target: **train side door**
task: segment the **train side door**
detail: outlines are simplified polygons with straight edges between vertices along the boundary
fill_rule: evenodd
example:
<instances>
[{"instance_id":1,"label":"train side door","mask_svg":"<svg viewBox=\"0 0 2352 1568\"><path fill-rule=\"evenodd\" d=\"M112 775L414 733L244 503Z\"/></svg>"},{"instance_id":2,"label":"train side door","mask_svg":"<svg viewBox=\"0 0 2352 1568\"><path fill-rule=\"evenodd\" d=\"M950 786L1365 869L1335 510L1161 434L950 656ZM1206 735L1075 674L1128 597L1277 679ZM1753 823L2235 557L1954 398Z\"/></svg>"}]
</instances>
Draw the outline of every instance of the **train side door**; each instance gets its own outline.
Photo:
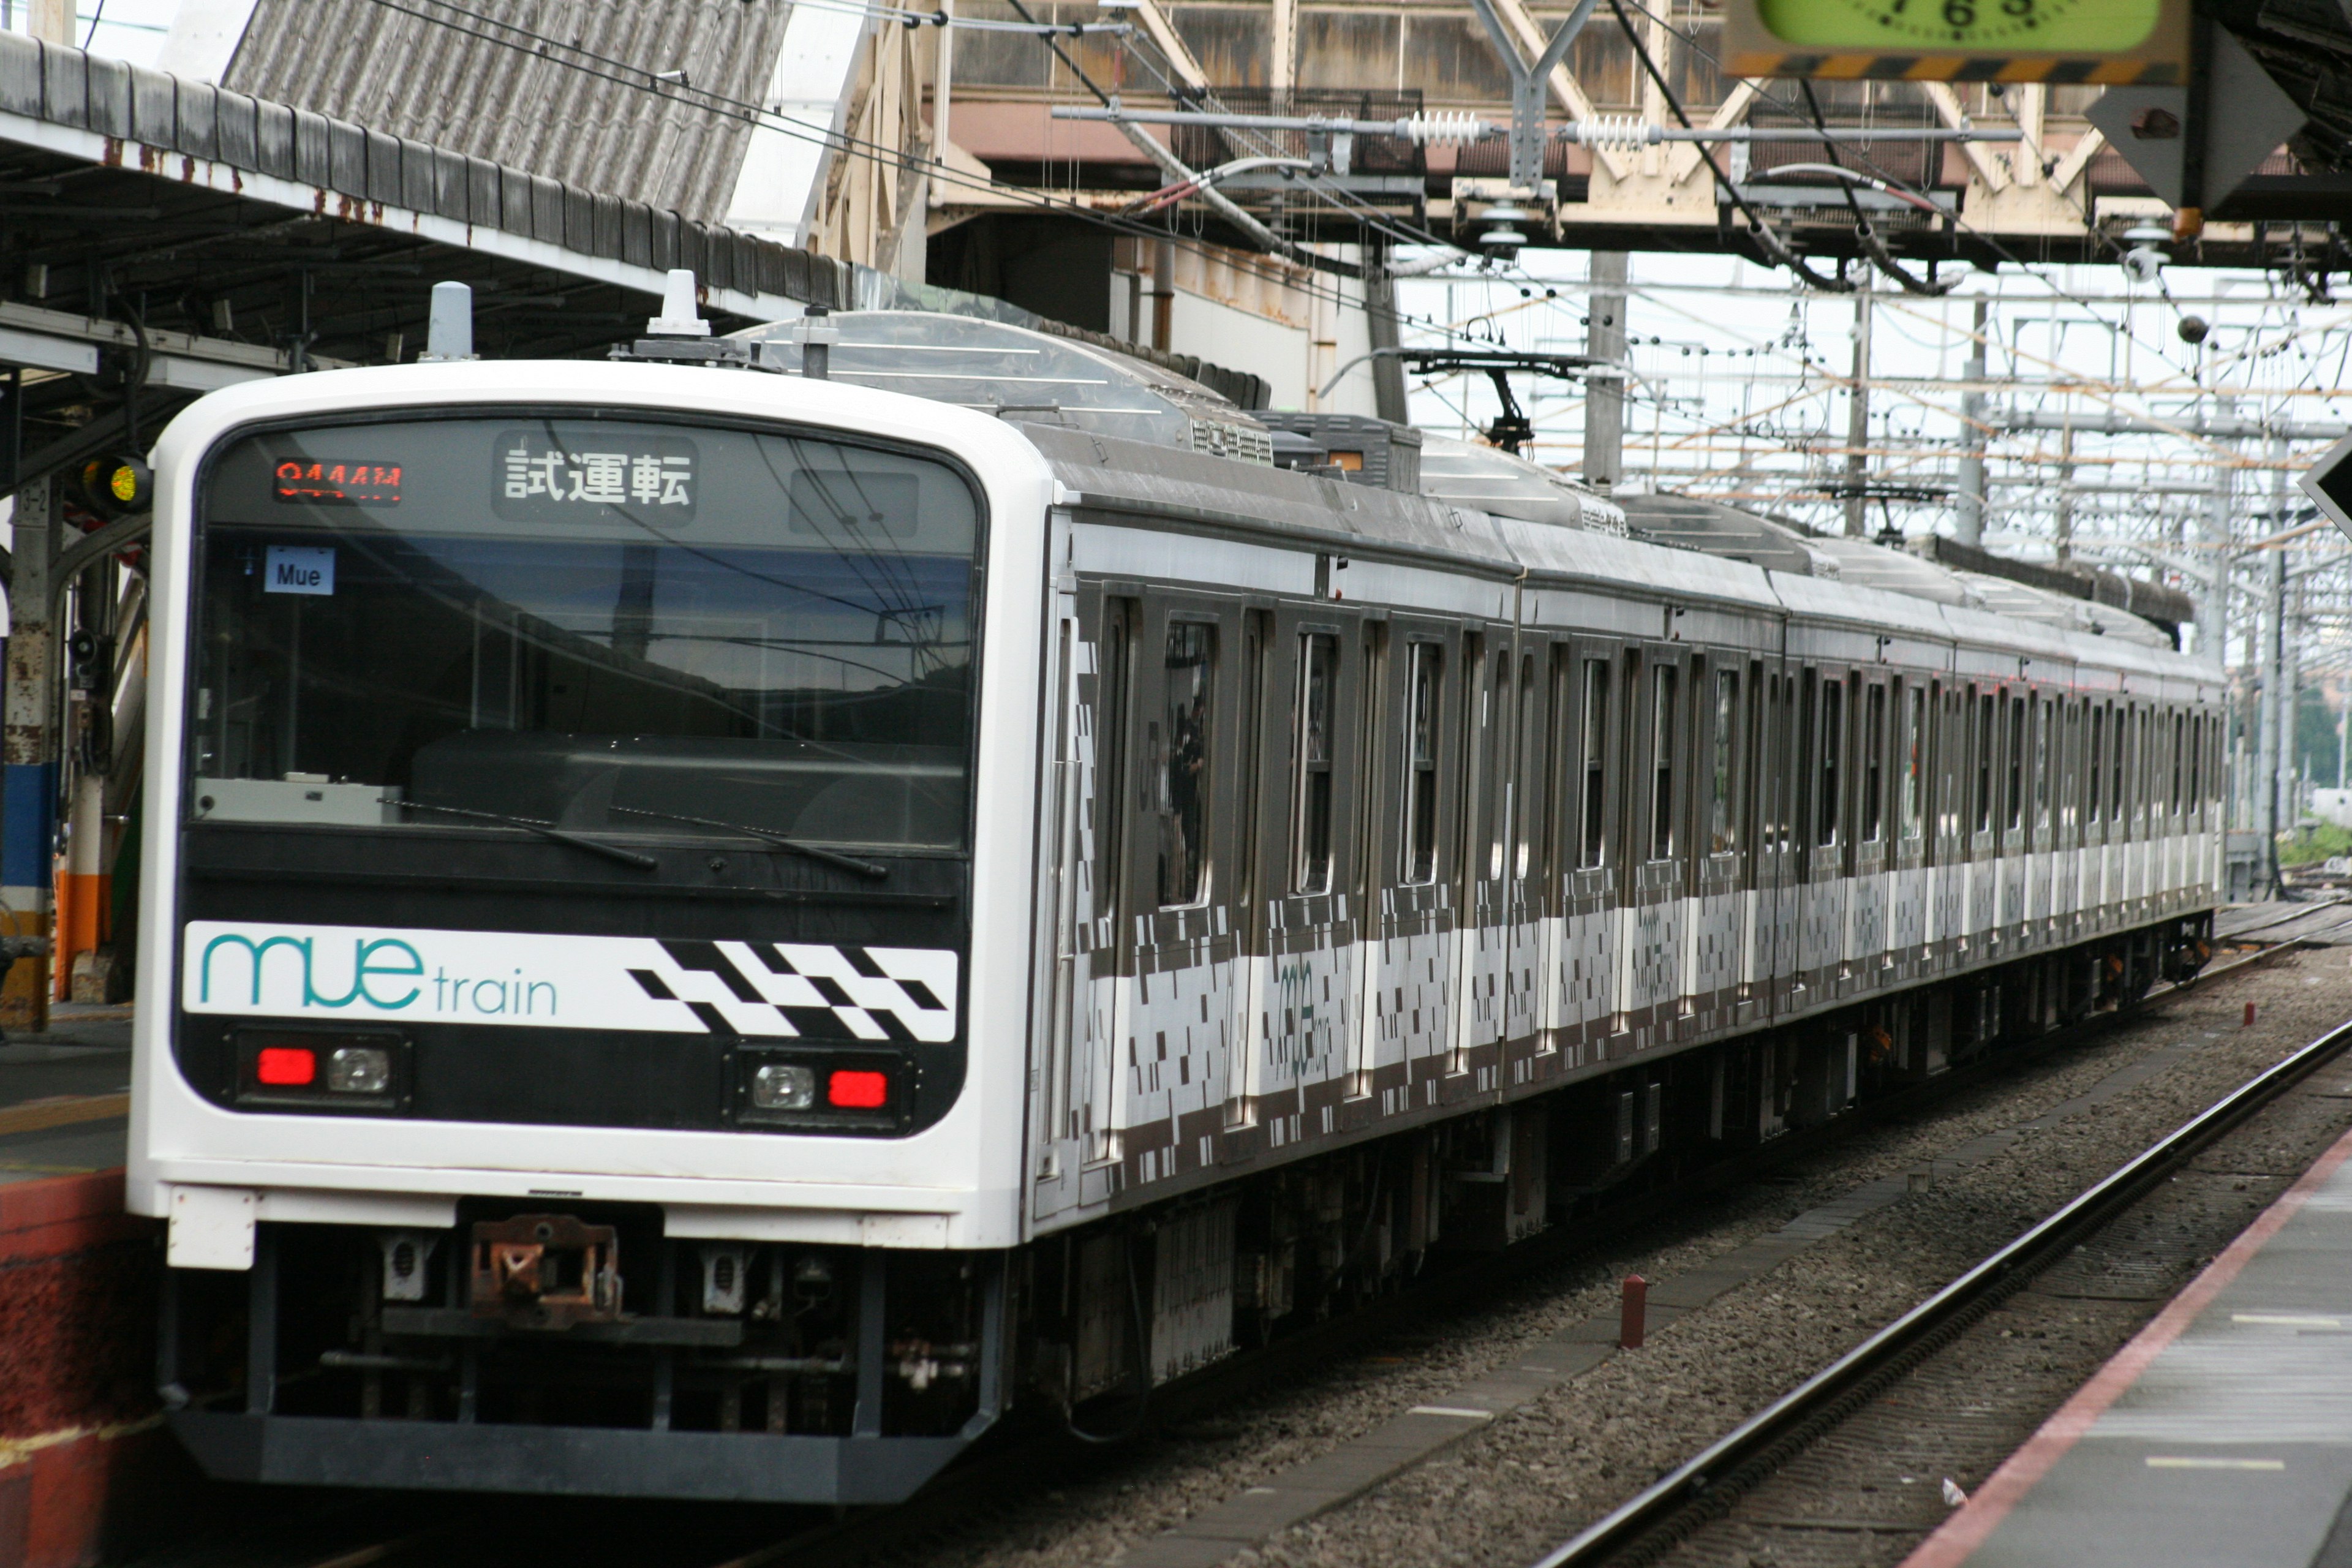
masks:
<instances>
[{"instance_id":1,"label":"train side door","mask_svg":"<svg viewBox=\"0 0 2352 1568\"><path fill-rule=\"evenodd\" d=\"M1797 972L1802 992L1800 1005L1814 1005L1834 995L1843 951L1843 884L1847 837L1843 816L1848 785L1847 684L1839 669L1807 667L1800 676L1799 702L1801 739L1799 847L1801 858Z\"/></svg>"},{"instance_id":2,"label":"train side door","mask_svg":"<svg viewBox=\"0 0 2352 1568\"><path fill-rule=\"evenodd\" d=\"M1891 864L1887 788L1891 759L1890 684L1869 671L1863 671L1852 686L1853 743L1851 878L1847 887L1844 950L1844 990L1854 992L1874 989L1882 983L1889 945Z\"/></svg>"},{"instance_id":3,"label":"train side door","mask_svg":"<svg viewBox=\"0 0 2352 1568\"><path fill-rule=\"evenodd\" d=\"M1798 679L1797 671L1783 659L1769 657L1762 662L1766 698L1759 721L1757 772L1759 782L1759 841L1755 860L1756 904L1755 984L1764 1016L1780 1017L1796 1005L1798 873L1797 829L1800 769Z\"/></svg>"},{"instance_id":4,"label":"train side door","mask_svg":"<svg viewBox=\"0 0 2352 1568\"><path fill-rule=\"evenodd\" d=\"M1895 744L1890 854L1892 899L1885 961L1892 983L1906 984L1924 974L1929 909L1927 865L1930 842L1928 805L1931 795L1932 712L1928 683L1913 677L1895 682L1889 690Z\"/></svg>"},{"instance_id":5,"label":"train side door","mask_svg":"<svg viewBox=\"0 0 2352 1568\"><path fill-rule=\"evenodd\" d=\"M1534 1073L1534 1058L1551 1047L1544 1030L1547 983L1551 960L1552 898L1557 749L1551 733L1560 707L1559 665L1552 640L1543 635L1522 632L1517 639L1509 714L1511 767L1504 809L1503 920L1504 923L1502 1037L1508 1085L1528 1082Z\"/></svg>"},{"instance_id":6,"label":"train side door","mask_svg":"<svg viewBox=\"0 0 2352 1568\"><path fill-rule=\"evenodd\" d=\"M1687 670L1682 648L1664 644L1648 647L1630 674L1628 827L1626 862L1633 871L1624 910L1621 1007L1636 1053L1662 1043L1677 1012L1676 996L1682 975L1682 925L1685 916L1686 877L1681 862L1688 832L1681 816L1685 803Z\"/></svg>"},{"instance_id":7,"label":"train side door","mask_svg":"<svg viewBox=\"0 0 2352 1568\"><path fill-rule=\"evenodd\" d=\"M1140 1186L1214 1164L1233 1064L1245 818L1242 777L1255 652L1244 611L1234 601L1212 596L1152 593L1144 598L1131 679L1125 906L1131 913L1118 934L1131 946L1121 969L1132 977L1129 987L1119 1113L1125 1179Z\"/></svg>"},{"instance_id":8,"label":"train side door","mask_svg":"<svg viewBox=\"0 0 2352 1568\"><path fill-rule=\"evenodd\" d=\"M1446 784L1459 765L1458 708L1475 652L1449 625L1398 616L1386 628L1382 721L1370 744L1387 747L1385 798L1374 808L1389 819L1368 841L1380 845L1370 876L1378 900L1369 908L1367 987L1374 1003L1365 1025L1370 1046L1367 1066L1385 1101L1393 1093L1396 1106L1436 1104L1454 1053L1452 936L1457 921L1447 843L1460 803Z\"/></svg>"},{"instance_id":9,"label":"train side door","mask_svg":"<svg viewBox=\"0 0 2352 1568\"><path fill-rule=\"evenodd\" d=\"M1561 948L1554 971L1559 989L1556 1011L1565 1068L1573 1068L1601 1058L1619 1008L1614 930L1618 916L1622 836L1614 822L1623 799L1621 647L1614 643L1578 637L1562 645L1565 690L1563 710L1564 788L1554 810L1563 836L1559 886L1561 903Z\"/></svg>"},{"instance_id":10,"label":"train side door","mask_svg":"<svg viewBox=\"0 0 2352 1568\"><path fill-rule=\"evenodd\" d=\"M1517 708L1517 663L1512 628L1491 626L1465 635L1458 795L1461 804L1454 895L1459 916L1454 941L1455 1033L1451 1074L1468 1074L1471 1093L1497 1088L1505 1010L1503 982L1508 943L1507 854Z\"/></svg>"},{"instance_id":11,"label":"train side door","mask_svg":"<svg viewBox=\"0 0 2352 1568\"><path fill-rule=\"evenodd\" d=\"M1686 1027L1696 1033L1712 1032L1731 1023L1741 974L1741 895L1746 775L1741 764L1746 728L1742 712L1749 697L1745 659L1727 650L1695 663L1693 784L1695 840L1691 851L1696 900L1685 941L1687 958L1681 991Z\"/></svg>"},{"instance_id":12,"label":"train side door","mask_svg":"<svg viewBox=\"0 0 2352 1568\"><path fill-rule=\"evenodd\" d=\"M1293 1141L1331 1104L1368 1092L1356 1078L1359 938L1365 900L1357 884L1367 772L1355 763L1362 747L1367 655L1360 615L1320 603L1282 609L1272 617L1267 659L1268 717L1262 728L1265 781L1260 791L1264 817L1255 910L1256 981L1247 1019L1252 1124L1263 1126L1267 1147Z\"/></svg>"}]
</instances>

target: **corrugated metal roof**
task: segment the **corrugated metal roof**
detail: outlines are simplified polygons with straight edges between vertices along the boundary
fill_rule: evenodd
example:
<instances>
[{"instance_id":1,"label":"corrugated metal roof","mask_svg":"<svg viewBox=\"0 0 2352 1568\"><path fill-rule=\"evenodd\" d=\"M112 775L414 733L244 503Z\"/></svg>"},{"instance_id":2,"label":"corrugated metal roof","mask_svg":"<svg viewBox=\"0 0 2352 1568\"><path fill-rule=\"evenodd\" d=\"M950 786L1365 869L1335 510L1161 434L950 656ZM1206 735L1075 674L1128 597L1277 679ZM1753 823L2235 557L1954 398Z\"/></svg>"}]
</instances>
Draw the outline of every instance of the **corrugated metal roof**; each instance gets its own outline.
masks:
<instances>
[{"instance_id":1,"label":"corrugated metal roof","mask_svg":"<svg viewBox=\"0 0 2352 1568\"><path fill-rule=\"evenodd\" d=\"M373 129L714 223L726 216L751 125L703 94L757 105L769 81L791 7L786 0L425 0L397 8L371 0L258 0L223 85ZM660 90L650 73L682 69L694 94Z\"/></svg>"},{"instance_id":2,"label":"corrugated metal roof","mask_svg":"<svg viewBox=\"0 0 2352 1568\"><path fill-rule=\"evenodd\" d=\"M450 242L492 250L502 248L489 230L556 247L541 263L658 294L667 268L690 268L706 291L750 296L723 307L766 321L787 313L786 300L844 307L851 300L853 270L847 264L719 226L638 199L625 198L334 116L0 32L0 122L12 114L90 136L93 159L149 168L154 153L181 153L180 183L204 184L212 178L193 161L266 176L285 184L228 182L242 193L317 215L380 227L390 224L432 238L424 220L443 220ZM617 275L608 264L647 271L639 278Z\"/></svg>"}]
</instances>

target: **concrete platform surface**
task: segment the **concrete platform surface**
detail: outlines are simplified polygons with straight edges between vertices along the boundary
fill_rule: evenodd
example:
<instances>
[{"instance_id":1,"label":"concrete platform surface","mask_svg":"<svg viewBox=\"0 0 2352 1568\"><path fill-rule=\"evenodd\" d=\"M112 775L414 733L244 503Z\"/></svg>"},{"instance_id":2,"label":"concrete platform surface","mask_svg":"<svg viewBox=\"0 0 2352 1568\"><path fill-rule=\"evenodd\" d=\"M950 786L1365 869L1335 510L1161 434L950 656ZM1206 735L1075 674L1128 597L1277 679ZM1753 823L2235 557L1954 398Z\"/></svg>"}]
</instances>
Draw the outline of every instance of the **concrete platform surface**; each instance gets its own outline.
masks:
<instances>
[{"instance_id":1,"label":"concrete platform surface","mask_svg":"<svg viewBox=\"0 0 2352 1568\"><path fill-rule=\"evenodd\" d=\"M1905 1568L2352 1568L2352 1133L2347 1133L2060 1410L1908 1559Z\"/></svg>"},{"instance_id":2,"label":"concrete platform surface","mask_svg":"<svg viewBox=\"0 0 2352 1568\"><path fill-rule=\"evenodd\" d=\"M0 1185L110 1169L124 1163L130 1082L131 1015L130 1008L62 1005L53 1008L49 1028L39 1034L16 1034L0 1045Z\"/></svg>"}]
</instances>

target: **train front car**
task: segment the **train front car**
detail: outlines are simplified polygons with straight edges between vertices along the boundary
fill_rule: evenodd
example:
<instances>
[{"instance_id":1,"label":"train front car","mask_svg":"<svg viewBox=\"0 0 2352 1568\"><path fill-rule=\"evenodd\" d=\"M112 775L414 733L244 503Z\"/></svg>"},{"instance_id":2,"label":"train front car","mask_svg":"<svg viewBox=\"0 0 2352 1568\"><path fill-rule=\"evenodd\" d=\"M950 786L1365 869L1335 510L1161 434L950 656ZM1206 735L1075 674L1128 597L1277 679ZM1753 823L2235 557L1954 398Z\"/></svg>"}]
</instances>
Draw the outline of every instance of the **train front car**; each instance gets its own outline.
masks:
<instances>
[{"instance_id":1,"label":"train front car","mask_svg":"<svg viewBox=\"0 0 2352 1568\"><path fill-rule=\"evenodd\" d=\"M1003 1403L1004 1250L1015 1242L1041 538L1048 483L1035 450L989 418L882 392L736 370L572 363L455 364L312 374L218 393L183 414L159 447L149 757L152 821L143 868L131 1206L170 1221L162 1374L173 1427L213 1475L264 1481L835 1502L903 1498L989 1424Z\"/></svg>"}]
</instances>

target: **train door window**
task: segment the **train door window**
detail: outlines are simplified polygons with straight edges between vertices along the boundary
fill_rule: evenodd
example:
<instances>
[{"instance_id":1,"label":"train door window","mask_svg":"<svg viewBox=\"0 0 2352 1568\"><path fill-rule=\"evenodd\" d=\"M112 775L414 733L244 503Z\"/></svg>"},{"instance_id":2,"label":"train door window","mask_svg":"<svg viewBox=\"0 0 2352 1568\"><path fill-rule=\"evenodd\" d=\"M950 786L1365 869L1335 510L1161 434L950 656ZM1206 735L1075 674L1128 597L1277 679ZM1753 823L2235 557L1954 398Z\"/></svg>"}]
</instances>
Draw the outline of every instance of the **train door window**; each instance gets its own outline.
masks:
<instances>
[{"instance_id":1,"label":"train door window","mask_svg":"<svg viewBox=\"0 0 2352 1568\"><path fill-rule=\"evenodd\" d=\"M1508 649L1497 648L1491 661L1488 693L1479 719L1486 744L1480 765L1484 771L1477 796L1486 817L1486 852L1479 858L1487 879L1500 879L1504 869L1510 791L1510 743L1514 730L1515 707L1511 679L1511 660Z\"/></svg>"},{"instance_id":2,"label":"train door window","mask_svg":"<svg viewBox=\"0 0 2352 1568\"><path fill-rule=\"evenodd\" d=\"M1439 713L1443 649L1433 642L1411 643L1408 652L1401 881L1424 884L1434 879L1438 825L1438 794Z\"/></svg>"},{"instance_id":3,"label":"train door window","mask_svg":"<svg viewBox=\"0 0 2352 1568\"><path fill-rule=\"evenodd\" d=\"M1168 626L1164 660L1164 727L1153 726L1157 754L1159 838L1157 867L1158 900L1162 909L1199 904L1207 894L1209 805L1214 791L1213 756L1217 628L1210 623L1172 620Z\"/></svg>"},{"instance_id":4,"label":"train door window","mask_svg":"<svg viewBox=\"0 0 2352 1568\"><path fill-rule=\"evenodd\" d=\"M2091 825L2102 821L2102 792L2104 777L2105 737L2105 710L2095 703L2089 711L2089 736L2085 778L2085 821Z\"/></svg>"},{"instance_id":5,"label":"train door window","mask_svg":"<svg viewBox=\"0 0 2352 1568\"><path fill-rule=\"evenodd\" d=\"M1994 693L1988 691L1978 694L1975 730L1976 792L1974 831L1980 834L1990 831L1992 826L1993 787L1997 739L1995 727L1997 698Z\"/></svg>"},{"instance_id":6,"label":"train door window","mask_svg":"<svg viewBox=\"0 0 2352 1568\"><path fill-rule=\"evenodd\" d=\"M2053 731L2054 723L2054 708L2051 700L2044 698L2037 704L2037 720L2034 732L2032 792L2034 802L2034 824L2037 830L2045 832L2052 826L2052 802Z\"/></svg>"},{"instance_id":7,"label":"train door window","mask_svg":"<svg viewBox=\"0 0 2352 1568\"><path fill-rule=\"evenodd\" d=\"M1815 844L1826 848L1840 843L1841 804L1845 685L1835 679L1823 679L1820 689L1821 716L1819 745L1820 771L1817 783L1817 815Z\"/></svg>"},{"instance_id":8,"label":"train door window","mask_svg":"<svg viewBox=\"0 0 2352 1568\"><path fill-rule=\"evenodd\" d=\"M1926 784L1927 745L1925 713L1927 695L1916 684L1903 689L1904 734L1901 764L1901 835L1907 839L1921 838L1924 829L1924 795Z\"/></svg>"},{"instance_id":9,"label":"train door window","mask_svg":"<svg viewBox=\"0 0 2352 1568\"><path fill-rule=\"evenodd\" d=\"M1736 784L1736 747L1738 731L1738 674L1733 669L1717 671L1711 742L1709 853L1716 855L1736 854L1738 844L1735 791Z\"/></svg>"},{"instance_id":10,"label":"train door window","mask_svg":"<svg viewBox=\"0 0 2352 1568\"><path fill-rule=\"evenodd\" d=\"M2132 776L2135 816L2144 826L2154 816L2156 803L2154 781L2159 764L2152 751L2151 710L2144 707L2137 710L2136 763Z\"/></svg>"},{"instance_id":11,"label":"train door window","mask_svg":"<svg viewBox=\"0 0 2352 1568\"><path fill-rule=\"evenodd\" d=\"M2183 788L2186 762L2186 721L2184 716L2176 712L2172 717L2170 751L2170 812L2177 818L2183 809Z\"/></svg>"},{"instance_id":12,"label":"train door window","mask_svg":"<svg viewBox=\"0 0 2352 1568\"><path fill-rule=\"evenodd\" d=\"M2009 704L2005 828L2013 833L2021 826L2024 802L2024 773L2028 752L2028 707L2024 697L2011 697Z\"/></svg>"},{"instance_id":13,"label":"train door window","mask_svg":"<svg viewBox=\"0 0 2352 1568\"><path fill-rule=\"evenodd\" d=\"M2201 787L2205 721L2201 715L2189 721L2187 735L2187 794L2185 797L2185 808L2200 827L2203 799Z\"/></svg>"},{"instance_id":14,"label":"train door window","mask_svg":"<svg viewBox=\"0 0 2352 1568\"><path fill-rule=\"evenodd\" d=\"M1678 710L1678 668L1663 662L1653 670L1653 689L1651 859L1671 859L1675 852L1674 778L1675 727Z\"/></svg>"},{"instance_id":15,"label":"train door window","mask_svg":"<svg viewBox=\"0 0 2352 1568\"><path fill-rule=\"evenodd\" d=\"M1606 803L1606 743L1611 681L1608 660L1599 659L1585 660L1580 747L1582 769L1580 867L1591 868L1603 865L1606 838L1604 810Z\"/></svg>"},{"instance_id":16,"label":"train door window","mask_svg":"<svg viewBox=\"0 0 2352 1568\"><path fill-rule=\"evenodd\" d=\"M1330 890L1332 871L1334 717L1338 700L1339 638L1325 633L1302 635L1295 715L1292 881L1294 893L1313 894Z\"/></svg>"},{"instance_id":17,"label":"train door window","mask_svg":"<svg viewBox=\"0 0 2352 1568\"><path fill-rule=\"evenodd\" d=\"M1516 842L1514 875L1524 879L1539 847L1538 803L1542 797L1544 753L1539 731L1541 714L1536 658L1531 652L1521 654L1517 691L1518 724L1516 743L1516 782L1510 805L1511 832Z\"/></svg>"},{"instance_id":18,"label":"train door window","mask_svg":"<svg viewBox=\"0 0 2352 1568\"><path fill-rule=\"evenodd\" d=\"M1111 600L1105 608L1097 700L1100 815L1097 848L1103 868L1104 898L1097 901L1104 912L1112 912L1124 835L1124 816L1128 788L1126 763L1131 708L1133 612L1129 601Z\"/></svg>"},{"instance_id":19,"label":"train door window","mask_svg":"<svg viewBox=\"0 0 2352 1568\"><path fill-rule=\"evenodd\" d=\"M1794 736L1795 753L1788 797L1785 832L1791 849L1812 843L1811 808L1818 784L1818 699L1821 683L1816 672L1808 668L1795 683Z\"/></svg>"},{"instance_id":20,"label":"train door window","mask_svg":"<svg viewBox=\"0 0 2352 1568\"><path fill-rule=\"evenodd\" d=\"M1263 609L1246 612L1243 622L1244 713L1240 733L1242 789L1238 797L1242 817L1234 899L1245 909L1254 907L1260 895L1262 787L1265 784L1264 735L1270 702L1268 689L1273 636L1272 616Z\"/></svg>"},{"instance_id":21,"label":"train door window","mask_svg":"<svg viewBox=\"0 0 2352 1568\"><path fill-rule=\"evenodd\" d=\"M2131 708L2106 708L2111 721L2107 727L2107 819L2112 823L2121 823L2124 818L2124 752L2131 742Z\"/></svg>"},{"instance_id":22,"label":"train door window","mask_svg":"<svg viewBox=\"0 0 2352 1568\"><path fill-rule=\"evenodd\" d=\"M1862 842L1875 843L1881 839L1884 794L1887 691L1885 687L1874 684L1866 688L1862 763Z\"/></svg>"}]
</instances>

